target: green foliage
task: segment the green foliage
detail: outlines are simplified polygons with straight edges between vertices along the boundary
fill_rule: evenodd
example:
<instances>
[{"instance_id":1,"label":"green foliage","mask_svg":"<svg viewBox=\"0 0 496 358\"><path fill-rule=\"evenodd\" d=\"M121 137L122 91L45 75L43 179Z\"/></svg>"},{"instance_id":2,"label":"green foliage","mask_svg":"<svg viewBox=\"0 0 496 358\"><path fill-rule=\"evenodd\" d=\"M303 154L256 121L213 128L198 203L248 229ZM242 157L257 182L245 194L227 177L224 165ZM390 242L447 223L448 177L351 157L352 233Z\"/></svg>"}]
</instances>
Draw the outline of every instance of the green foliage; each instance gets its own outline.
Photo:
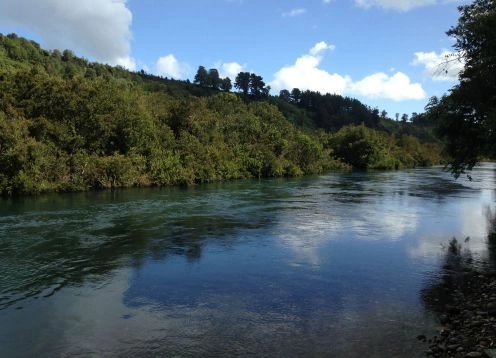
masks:
<instances>
[{"instance_id":1,"label":"green foliage","mask_svg":"<svg viewBox=\"0 0 496 358\"><path fill-rule=\"evenodd\" d=\"M254 73L244 72L240 72L235 79L234 87L236 88L247 98L258 100L268 97L270 90L270 86L266 86L264 81L262 77Z\"/></svg>"},{"instance_id":2,"label":"green foliage","mask_svg":"<svg viewBox=\"0 0 496 358\"><path fill-rule=\"evenodd\" d=\"M207 85L212 88L217 89L218 89L221 83L221 81L218 70L214 68L210 69L209 68L207 80Z\"/></svg>"},{"instance_id":3,"label":"green foliage","mask_svg":"<svg viewBox=\"0 0 496 358\"><path fill-rule=\"evenodd\" d=\"M232 87L231 79L229 77L225 77L227 78L222 79L220 85L220 89L223 91L227 92L231 91Z\"/></svg>"},{"instance_id":4,"label":"green foliage","mask_svg":"<svg viewBox=\"0 0 496 358\"><path fill-rule=\"evenodd\" d=\"M293 88L291 92L284 90L280 91L278 104L281 110L285 111L288 107L284 105L286 102L306 111L306 115L308 116L310 121L315 127L324 129L330 131L336 131L346 125L355 124L357 125L363 123L367 126L373 128L377 128L379 121L379 111L366 106L359 101L355 99L338 95L327 94L323 95L317 92L307 90L303 91L297 88Z\"/></svg>"},{"instance_id":5,"label":"green foliage","mask_svg":"<svg viewBox=\"0 0 496 358\"><path fill-rule=\"evenodd\" d=\"M298 105L286 101L296 92L282 98L268 97L268 89L260 76L245 72L246 85L237 80L236 85L246 96L229 92L231 84L229 79L220 80L217 70L206 70L200 65L195 84L164 79L141 72L131 73L121 68L92 63L77 57L70 51L45 51L33 42L10 35L0 37L0 191L3 195L30 194L48 191L73 191L106 188L159 185L182 185L232 179L291 176L318 173L331 169L368 168L387 168L420 163L419 153L425 147L408 138L396 146L393 138L362 126L344 128L336 134L314 129L314 120L307 115L326 100L307 92L299 94ZM397 165L403 143L412 159Z\"/></svg>"},{"instance_id":6,"label":"green foliage","mask_svg":"<svg viewBox=\"0 0 496 358\"><path fill-rule=\"evenodd\" d=\"M404 135L398 139L388 136L384 133L368 128L363 125L357 126L352 125L344 127L331 137L330 141L331 147L337 159L350 164L353 168L362 170L373 169L394 169L433 165L441 162L442 159L440 155L441 149L440 145L432 144L426 145L421 143L415 136Z\"/></svg>"},{"instance_id":7,"label":"green foliage","mask_svg":"<svg viewBox=\"0 0 496 358\"><path fill-rule=\"evenodd\" d=\"M433 98L427 108L429 117L434 118L438 123L440 135L447 141L447 150L451 158L450 163L452 171L456 176L471 168L483 158L496 158L496 92L496 0L475 0L472 4L459 7L460 17L456 26L451 28L447 34L456 40L454 48L458 51L458 55L447 60L452 61L465 60L464 70L459 75L460 83L452 88L449 94L439 99Z\"/></svg>"},{"instance_id":8,"label":"green foliage","mask_svg":"<svg viewBox=\"0 0 496 358\"><path fill-rule=\"evenodd\" d=\"M345 162L351 164L354 168L364 170L374 168L380 164L384 165L387 161L382 157L389 151L388 144L386 141L386 137L373 130L369 129L363 125L357 126L345 126L336 133L332 141L332 146L335 156Z\"/></svg>"},{"instance_id":9,"label":"green foliage","mask_svg":"<svg viewBox=\"0 0 496 358\"><path fill-rule=\"evenodd\" d=\"M199 66L199 67L196 74L194 79L194 83L199 85L200 86L204 87L207 86L208 82L208 73L204 66Z\"/></svg>"},{"instance_id":10,"label":"green foliage","mask_svg":"<svg viewBox=\"0 0 496 358\"><path fill-rule=\"evenodd\" d=\"M234 87L241 91L245 96L248 94L250 86L250 73L248 72L240 72L235 79L235 82Z\"/></svg>"}]
</instances>

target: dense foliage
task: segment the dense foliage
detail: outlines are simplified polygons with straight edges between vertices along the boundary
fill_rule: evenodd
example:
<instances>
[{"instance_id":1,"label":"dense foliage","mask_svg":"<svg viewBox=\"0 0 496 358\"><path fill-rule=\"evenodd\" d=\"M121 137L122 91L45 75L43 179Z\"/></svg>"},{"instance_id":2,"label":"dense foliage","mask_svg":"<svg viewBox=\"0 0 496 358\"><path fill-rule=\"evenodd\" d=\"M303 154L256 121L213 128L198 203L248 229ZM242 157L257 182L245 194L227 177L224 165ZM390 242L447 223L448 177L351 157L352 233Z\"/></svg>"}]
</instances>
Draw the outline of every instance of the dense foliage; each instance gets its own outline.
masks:
<instances>
[{"instance_id":1,"label":"dense foliage","mask_svg":"<svg viewBox=\"0 0 496 358\"><path fill-rule=\"evenodd\" d=\"M407 168L419 166L430 166L441 162L440 149L438 145L431 143L427 143L421 144L418 139L410 135L404 135L397 139L381 132L367 128L364 124L357 126L352 125L341 128L336 134L332 136L332 146L334 155L345 163L349 163L353 168L362 169L392 169Z\"/></svg>"},{"instance_id":2,"label":"dense foliage","mask_svg":"<svg viewBox=\"0 0 496 358\"><path fill-rule=\"evenodd\" d=\"M63 52L43 50L34 42L12 35L0 36L0 192L5 195L35 193L46 191L67 191L134 186L189 184L230 179L289 176L317 173L330 169L398 168L432 164L439 161L439 148L435 145L428 146L407 133L380 132L362 125L353 125L357 121L343 119L336 133L328 132L333 126L316 125L306 109L275 97L269 97L263 79L255 74L241 73L235 82L241 94L230 93L230 80L220 79L217 72L200 67L194 84L187 81L176 81L153 76L142 72L132 73L121 68L89 62L76 56L67 50ZM239 80L248 77L246 93Z\"/></svg>"},{"instance_id":3,"label":"dense foliage","mask_svg":"<svg viewBox=\"0 0 496 358\"><path fill-rule=\"evenodd\" d=\"M496 8L496 0L476 0L472 4L459 7L460 15L457 25L449 30L447 34L455 39L455 48L459 54L447 61L460 60L465 61L465 67L459 76L460 82L452 88L449 94L444 96L440 99L433 98L427 107L429 116L436 119L439 124L439 133L446 139L448 152L452 158L451 165L453 173L457 176L465 170L470 169L483 158L496 159Z\"/></svg>"}]
</instances>

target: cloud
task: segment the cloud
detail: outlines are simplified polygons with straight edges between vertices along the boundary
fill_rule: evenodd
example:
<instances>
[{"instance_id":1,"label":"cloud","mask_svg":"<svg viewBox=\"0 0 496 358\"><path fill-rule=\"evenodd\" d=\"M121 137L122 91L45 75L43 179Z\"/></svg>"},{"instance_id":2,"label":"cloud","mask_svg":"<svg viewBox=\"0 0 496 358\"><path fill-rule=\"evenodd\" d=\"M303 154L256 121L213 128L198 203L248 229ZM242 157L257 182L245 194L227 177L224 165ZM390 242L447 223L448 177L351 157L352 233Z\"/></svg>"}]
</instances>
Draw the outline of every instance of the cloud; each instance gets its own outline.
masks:
<instances>
[{"instance_id":1,"label":"cloud","mask_svg":"<svg viewBox=\"0 0 496 358\"><path fill-rule=\"evenodd\" d=\"M222 63L217 65L219 69L219 73L222 78L228 77L232 80L234 80L239 73L245 71L246 65L243 65L236 62L230 62L226 63Z\"/></svg>"},{"instance_id":2,"label":"cloud","mask_svg":"<svg viewBox=\"0 0 496 358\"><path fill-rule=\"evenodd\" d=\"M298 88L301 90L307 90L318 91L322 93L335 93L340 94L344 92L348 86L351 79L347 76L342 76L338 74L332 74L318 67L323 59L320 55L327 49L334 49L334 45L328 45L324 42L320 42L310 49L309 53L299 57L293 65L284 67L275 73L273 81L269 85L275 90Z\"/></svg>"},{"instance_id":3,"label":"cloud","mask_svg":"<svg viewBox=\"0 0 496 358\"><path fill-rule=\"evenodd\" d=\"M415 52L415 58L412 63L414 65L421 65L425 66L425 74L435 80L442 81L457 81L459 73L463 70L465 63L463 59L454 52L444 51L438 54L435 52Z\"/></svg>"},{"instance_id":4,"label":"cloud","mask_svg":"<svg viewBox=\"0 0 496 358\"><path fill-rule=\"evenodd\" d=\"M325 4L327 4L331 2L333 0L323 0L322 2Z\"/></svg>"},{"instance_id":5,"label":"cloud","mask_svg":"<svg viewBox=\"0 0 496 358\"><path fill-rule=\"evenodd\" d=\"M382 72L379 72L366 77L358 82L352 84L351 88L351 92L371 99L389 99L394 101L415 100L420 100L426 98L427 94L419 83L411 83L411 81L407 75L401 72L396 72L394 75L390 76Z\"/></svg>"},{"instance_id":6,"label":"cloud","mask_svg":"<svg viewBox=\"0 0 496 358\"><path fill-rule=\"evenodd\" d=\"M432 0L355 0L355 4L359 7L365 8L376 7L381 7L381 8L405 12L413 9L419 7L433 5L437 3L441 3L446 1Z\"/></svg>"},{"instance_id":7,"label":"cloud","mask_svg":"<svg viewBox=\"0 0 496 358\"><path fill-rule=\"evenodd\" d=\"M419 83L412 83L409 77L400 71L390 75L380 72L367 76L359 81L355 82L350 76L333 73L319 67L323 59L323 55L326 50L333 50L335 47L324 42L319 42L309 50L309 53L301 56L297 59L293 65L283 67L275 73L273 81L269 83L273 90L278 91L284 89L290 90L297 87L301 90L308 90L334 94L356 95L372 99L387 99L395 101L412 100L418 100L426 98L427 94Z\"/></svg>"},{"instance_id":8,"label":"cloud","mask_svg":"<svg viewBox=\"0 0 496 358\"><path fill-rule=\"evenodd\" d=\"M129 57L118 57L120 58L116 58L114 64L117 65L118 65L130 70L136 70L136 62L133 58Z\"/></svg>"},{"instance_id":9,"label":"cloud","mask_svg":"<svg viewBox=\"0 0 496 358\"><path fill-rule=\"evenodd\" d=\"M328 45L326 42L322 41L318 43L315 46L310 49L309 53L313 56L317 56L327 50L334 50L336 46L332 45Z\"/></svg>"},{"instance_id":10,"label":"cloud","mask_svg":"<svg viewBox=\"0 0 496 358\"><path fill-rule=\"evenodd\" d=\"M187 63L179 62L173 54L169 54L169 55L161 57L157 60L156 67L156 71L158 75L164 76L171 77L175 79L182 79L191 71L191 67Z\"/></svg>"},{"instance_id":11,"label":"cloud","mask_svg":"<svg viewBox=\"0 0 496 358\"><path fill-rule=\"evenodd\" d=\"M414 246L409 248L409 255L414 258L428 258L438 256L445 254L449 244L450 238L456 236L462 246L462 250L468 250L473 257L487 258L488 254L487 237L491 228L486 216L488 206L482 205L478 202L466 202L458 208L452 219L451 225L439 227L438 225L427 225L430 232L418 235L419 239ZM489 195L483 199L488 203L492 200L491 195ZM470 237L469 242L464 242L465 237ZM450 232L445 232L448 227Z\"/></svg>"},{"instance_id":12,"label":"cloud","mask_svg":"<svg viewBox=\"0 0 496 358\"><path fill-rule=\"evenodd\" d=\"M285 17L295 17L303 14L306 13L306 9L302 8L296 8L298 9L293 9L288 12L283 13L282 16Z\"/></svg>"},{"instance_id":13,"label":"cloud","mask_svg":"<svg viewBox=\"0 0 496 358\"><path fill-rule=\"evenodd\" d=\"M134 71L135 61L130 57L131 47L131 33L132 13L127 7L127 0L83 0L75 1L53 0L1 0L0 5L0 21L22 27L40 36L47 47L61 49L67 48L82 52L86 56L93 57L97 60L115 65L119 64Z\"/></svg>"}]
</instances>

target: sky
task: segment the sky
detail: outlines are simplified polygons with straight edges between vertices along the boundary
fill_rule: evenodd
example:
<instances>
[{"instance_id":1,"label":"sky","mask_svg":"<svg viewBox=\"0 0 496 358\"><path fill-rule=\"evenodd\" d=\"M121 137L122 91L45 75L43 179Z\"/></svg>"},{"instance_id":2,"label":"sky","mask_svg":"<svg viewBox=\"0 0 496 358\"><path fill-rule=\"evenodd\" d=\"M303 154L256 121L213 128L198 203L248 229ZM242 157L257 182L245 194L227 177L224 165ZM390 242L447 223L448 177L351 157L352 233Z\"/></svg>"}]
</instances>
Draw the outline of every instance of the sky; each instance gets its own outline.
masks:
<instances>
[{"instance_id":1,"label":"sky","mask_svg":"<svg viewBox=\"0 0 496 358\"><path fill-rule=\"evenodd\" d=\"M229 76L233 82L238 72L247 71L259 74L272 89L271 94L277 95L280 90L296 88L353 97L374 108L387 111L393 119L396 113L422 112L430 97L446 93L457 81L457 76L464 63L457 61L445 62L446 55L452 54L454 41L445 34L458 21L457 6L465 4L467 0L180 0L0 0L0 33L7 34L13 32L38 42L47 49L71 49L78 55L93 61L103 62L175 79L193 79L199 66L218 69L222 77Z\"/></svg>"}]
</instances>

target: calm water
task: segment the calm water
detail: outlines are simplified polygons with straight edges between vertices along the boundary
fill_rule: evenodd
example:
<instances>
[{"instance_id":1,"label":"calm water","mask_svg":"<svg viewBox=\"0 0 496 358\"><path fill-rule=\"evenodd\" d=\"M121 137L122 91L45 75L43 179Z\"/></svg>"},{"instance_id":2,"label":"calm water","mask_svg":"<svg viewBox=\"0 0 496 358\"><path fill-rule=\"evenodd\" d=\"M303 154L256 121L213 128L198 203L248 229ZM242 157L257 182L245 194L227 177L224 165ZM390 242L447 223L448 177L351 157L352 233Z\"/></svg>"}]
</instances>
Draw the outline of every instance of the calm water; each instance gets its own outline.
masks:
<instances>
[{"instance_id":1,"label":"calm water","mask_svg":"<svg viewBox=\"0 0 496 358\"><path fill-rule=\"evenodd\" d=\"M302 179L250 181L208 185L185 189L136 189L120 191L47 196L0 202L0 357L117 356L121 357L162 356L370 357L421 356L425 347L414 338L421 333L429 334L437 325L425 307L419 292L438 277L448 242L453 237L470 239L463 247L471 252L476 262L488 260L487 241L496 202L495 165L486 165L474 171L472 183L462 177L456 181L438 168L395 172L332 174Z\"/></svg>"}]
</instances>

